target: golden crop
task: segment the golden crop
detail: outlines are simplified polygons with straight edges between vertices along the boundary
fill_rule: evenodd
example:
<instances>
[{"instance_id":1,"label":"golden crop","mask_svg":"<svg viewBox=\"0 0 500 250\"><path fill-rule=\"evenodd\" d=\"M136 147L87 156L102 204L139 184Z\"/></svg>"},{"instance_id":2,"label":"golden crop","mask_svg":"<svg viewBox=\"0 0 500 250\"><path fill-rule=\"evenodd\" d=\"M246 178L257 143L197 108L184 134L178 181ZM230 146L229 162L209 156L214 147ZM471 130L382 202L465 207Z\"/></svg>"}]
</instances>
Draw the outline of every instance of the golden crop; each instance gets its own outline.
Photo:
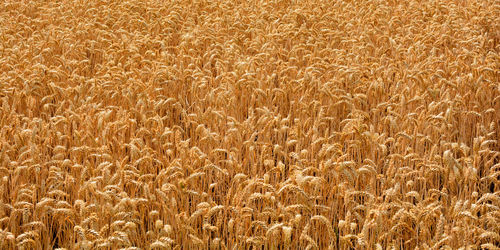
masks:
<instances>
[{"instance_id":1,"label":"golden crop","mask_svg":"<svg viewBox=\"0 0 500 250\"><path fill-rule=\"evenodd\" d=\"M382 0L360 1L301 0L247 1L233 0L156 0L28 1L6 0L0 3L0 218L0 249L135 249L459 249L499 249L500 234L500 2L492 0L393 1Z\"/></svg>"}]
</instances>

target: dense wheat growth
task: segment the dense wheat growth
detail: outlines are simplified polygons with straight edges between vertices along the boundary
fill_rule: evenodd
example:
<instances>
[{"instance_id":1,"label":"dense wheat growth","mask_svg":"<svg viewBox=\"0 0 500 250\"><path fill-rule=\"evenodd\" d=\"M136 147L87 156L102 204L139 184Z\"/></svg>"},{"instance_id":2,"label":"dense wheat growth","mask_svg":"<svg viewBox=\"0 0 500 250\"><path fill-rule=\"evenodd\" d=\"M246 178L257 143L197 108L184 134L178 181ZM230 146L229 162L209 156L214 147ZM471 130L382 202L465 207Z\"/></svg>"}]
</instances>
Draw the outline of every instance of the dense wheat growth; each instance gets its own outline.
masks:
<instances>
[{"instance_id":1,"label":"dense wheat growth","mask_svg":"<svg viewBox=\"0 0 500 250\"><path fill-rule=\"evenodd\" d=\"M500 2L496 0L347 1L305 0L246 1L230 0L124 1L98 0L27 1L5 0L0 3L0 249L115 249L119 248L162 249L452 249L499 249L500 235Z\"/></svg>"}]
</instances>

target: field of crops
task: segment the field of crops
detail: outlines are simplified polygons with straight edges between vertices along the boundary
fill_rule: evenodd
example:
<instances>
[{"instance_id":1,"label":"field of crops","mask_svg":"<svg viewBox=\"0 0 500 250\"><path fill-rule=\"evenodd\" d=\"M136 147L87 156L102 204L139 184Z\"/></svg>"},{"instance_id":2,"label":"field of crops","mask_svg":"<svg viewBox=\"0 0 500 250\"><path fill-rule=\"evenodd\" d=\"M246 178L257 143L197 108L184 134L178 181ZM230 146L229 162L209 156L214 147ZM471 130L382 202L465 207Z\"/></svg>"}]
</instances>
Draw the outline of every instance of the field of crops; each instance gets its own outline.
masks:
<instances>
[{"instance_id":1,"label":"field of crops","mask_svg":"<svg viewBox=\"0 0 500 250\"><path fill-rule=\"evenodd\" d=\"M208 0L133 1L91 0L30 1L4 0L0 5L0 249L351 249L500 249L500 2L496 0L351 0L276 0L272 1Z\"/></svg>"}]
</instances>

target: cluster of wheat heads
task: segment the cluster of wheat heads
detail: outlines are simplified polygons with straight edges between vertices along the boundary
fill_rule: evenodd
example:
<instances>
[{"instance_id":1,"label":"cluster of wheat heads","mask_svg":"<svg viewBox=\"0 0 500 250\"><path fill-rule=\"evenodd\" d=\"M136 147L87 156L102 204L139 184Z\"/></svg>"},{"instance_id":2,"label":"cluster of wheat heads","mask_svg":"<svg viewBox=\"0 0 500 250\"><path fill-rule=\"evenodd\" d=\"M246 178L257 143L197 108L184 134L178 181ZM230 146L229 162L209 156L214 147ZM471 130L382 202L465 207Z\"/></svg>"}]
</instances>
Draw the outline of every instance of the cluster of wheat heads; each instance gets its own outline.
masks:
<instances>
[{"instance_id":1,"label":"cluster of wheat heads","mask_svg":"<svg viewBox=\"0 0 500 250\"><path fill-rule=\"evenodd\" d=\"M129 248L154 249L355 249L496 248L500 241L500 85L500 5L498 1L413 1L321 1L317 0L233 1L178 0L174 1L7 1L0 3L0 248L37 249L59 248L76 249L106 249Z\"/></svg>"}]
</instances>

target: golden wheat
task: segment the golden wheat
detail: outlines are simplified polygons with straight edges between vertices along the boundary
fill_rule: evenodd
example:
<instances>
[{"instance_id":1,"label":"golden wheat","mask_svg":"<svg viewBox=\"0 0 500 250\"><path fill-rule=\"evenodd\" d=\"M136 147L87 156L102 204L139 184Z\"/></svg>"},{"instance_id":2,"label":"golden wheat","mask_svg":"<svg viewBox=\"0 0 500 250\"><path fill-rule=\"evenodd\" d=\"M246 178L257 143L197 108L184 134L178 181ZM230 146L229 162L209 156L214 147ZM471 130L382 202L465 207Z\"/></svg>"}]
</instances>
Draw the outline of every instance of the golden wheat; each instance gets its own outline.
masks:
<instances>
[{"instance_id":1,"label":"golden wheat","mask_svg":"<svg viewBox=\"0 0 500 250\"><path fill-rule=\"evenodd\" d=\"M326 1L322 0L228 1L224 0L122 1L8 1L0 3L0 180L0 248L5 249L254 249L409 249L420 248L467 249L472 248L499 249L500 234L500 3L492 0L468 1Z\"/></svg>"}]
</instances>

